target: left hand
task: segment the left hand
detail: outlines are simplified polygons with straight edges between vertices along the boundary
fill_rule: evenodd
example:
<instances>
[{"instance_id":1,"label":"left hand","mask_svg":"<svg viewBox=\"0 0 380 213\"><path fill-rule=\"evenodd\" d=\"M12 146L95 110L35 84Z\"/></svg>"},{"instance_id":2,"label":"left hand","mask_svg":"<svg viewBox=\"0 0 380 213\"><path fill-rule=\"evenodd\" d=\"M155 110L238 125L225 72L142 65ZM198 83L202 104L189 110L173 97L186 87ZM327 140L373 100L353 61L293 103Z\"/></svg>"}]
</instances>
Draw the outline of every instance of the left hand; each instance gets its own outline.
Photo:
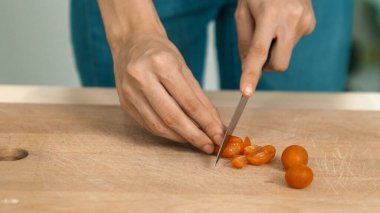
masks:
<instances>
[{"instance_id":1,"label":"left hand","mask_svg":"<svg viewBox=\"0 0 380 213\"><path fill-rule=\"evenodd\" d=\"M239 51L242 63L242 75L240 84L240 88L244 96L251 96L256 87L264 65L266 70L280 71L284 71L288 68L293 48L300 39L302 37L309 34L314 30L316 23L311 0L239 0L235 14L238 36ZM271 49L271 42L275 39L273 47ZM270 48L271 52L269 56Z\"/></svg>"}]
</instances>

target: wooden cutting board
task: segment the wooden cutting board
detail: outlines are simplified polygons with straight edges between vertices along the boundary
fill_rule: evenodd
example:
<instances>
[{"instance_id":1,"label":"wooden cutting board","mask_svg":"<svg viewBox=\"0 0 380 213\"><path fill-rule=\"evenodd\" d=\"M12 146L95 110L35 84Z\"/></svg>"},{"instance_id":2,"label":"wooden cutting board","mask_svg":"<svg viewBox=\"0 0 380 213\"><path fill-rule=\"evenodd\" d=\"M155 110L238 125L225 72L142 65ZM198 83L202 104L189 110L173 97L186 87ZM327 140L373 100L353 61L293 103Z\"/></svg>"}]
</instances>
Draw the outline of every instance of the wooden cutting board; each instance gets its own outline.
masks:
<instances>
[{"instance_id":1,"label":"wooden cutting board","mask_svg":"<svg viewBox=\"0 0 380 213\"><path fill-rule=\"evenodd\" d=\"M15 161L0 161L0 212L19 212L23 211L38 212L52 211L57 212L126 212L170 212L174 211L189 212L237 212L267 212L271 211L292 212L297 211L314 212L331 211L354 212L363 211L376 212L380 211L380 112L365 111L273 109L248 106L244 113L235 133L240 136L254 136L256 144L272 144L277 148L278 152L274 161L268 165L258 167L250 166L242 170L232 169L228 160L222 160L217 169L213 167L215 157L206 155L187 145L174 143L151 135L140 128L124 113L116 106L72 105L0 104L0 146L4 153L20 155L22 149L28 152L28 156L23 159ZM293 144L300 144L308 150L310 158L310 166L314 172L314 181L311 186L303 190L296 190L287 187L284 181L284 174L279 159L284 147ZM225 123L231 118L234 106L217 104Z\"/></svg>"}]
</instances>

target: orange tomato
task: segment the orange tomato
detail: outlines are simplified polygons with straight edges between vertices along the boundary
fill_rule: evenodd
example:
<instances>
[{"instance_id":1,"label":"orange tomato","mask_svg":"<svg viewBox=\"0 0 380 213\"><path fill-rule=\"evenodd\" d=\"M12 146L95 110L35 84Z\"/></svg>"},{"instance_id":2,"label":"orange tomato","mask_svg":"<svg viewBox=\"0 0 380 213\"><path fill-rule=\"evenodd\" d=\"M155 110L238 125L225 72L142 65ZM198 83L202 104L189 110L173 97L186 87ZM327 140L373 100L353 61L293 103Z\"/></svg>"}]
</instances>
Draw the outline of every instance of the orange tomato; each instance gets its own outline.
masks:
<instances>
[{"instance_id":1,"label":"orange tomato","mask_svg":"<svg viewBox=\"0 0 380 213\"><path fill-rule=\"evenodd\" d=\"M269 145L265 145L267 146L259 147L253 153L246 155L246 157L249 163L256 166L268 163L274 158L276 153L276 149L273 146Z\"/></svg>"},{"instance_id":2,"label":"orange tomato","mask_svg":"<svg viewBox=\"0 0 380 213\"><path fill-rule=\"evenodd\" d=\"M238 157L234 157L231 161L232 166L238 169L240 169L246 166L248 162L247 161L246 157L244 156L236 156Z\"/></svg>"},{"instance_id":3,"label":"orange tomato","mask_svg":"<svg viewBox=\"0 0 380 213\"><path fill-rule=\"evenodd\" d=\"M306 150L301 146L297 145L293 145L288 147L283 151L281 158L282 163L286 171L290 166L301 164L303 165L307 165L308 161L308 154Z\"/></svg>"},{"instance_id":4,"label":"orange tomato","mask_svg":"<svg viewBox=\"0 0 380 213\"><path fill-rule=\"evenodd\" d=\"M240 137L234 136L230 136L229 140L226 143L225 148L222 153L221 156L223 158L230 158L234 157L243 153L243 141ZM217 145L215 145L214 152L214 154L217 154L219 150L220 147Z\"/></svg>"},{"instance_id":5,"label":"orange tomato","mask_svg":"<svg viewBox=\"0 0 380 213\"><path fill-rule=\"evenodd\" d=\"M313 173L311 169L305 165L301 164L297 164L299 165L294 165L288 168L285 174L285 179L288 185L293 188L300 189L304 188L311 184L313 180Z\"/></svg>"},{"instance_id":6,"label":"orange tomato","mask_svg":"<svg viewBox=\"0 0 380 213\"><path fill-rule=\"evenodd\" d=\"M243 145L244 148L248 146L251 146L251 141L249 137L247 135L244 140Z\"/></svg>"},{"instance_id":7,"label":"orange tomato","mask_svg":"<svg viewBox=\"0 0 380 213\"><path fill-rule=\"evenodd\" d=\"M231 135L229 138L228 144L229 143L238 143L243 144L243 142L242 138L241 138L237 136Z\"/></svg>"},{"instance_id":8,"label":"orange tomato","mask_svg":"<svg viewBox=\"0 0 380 213\"><path fill-rule=\"evenodd\" d=\"M253 145L244 147L244 155L247 155L245 156L249 155L253 154L253 153L263 147L256 145L251 146Z\"/></svg>"}]
</instances>

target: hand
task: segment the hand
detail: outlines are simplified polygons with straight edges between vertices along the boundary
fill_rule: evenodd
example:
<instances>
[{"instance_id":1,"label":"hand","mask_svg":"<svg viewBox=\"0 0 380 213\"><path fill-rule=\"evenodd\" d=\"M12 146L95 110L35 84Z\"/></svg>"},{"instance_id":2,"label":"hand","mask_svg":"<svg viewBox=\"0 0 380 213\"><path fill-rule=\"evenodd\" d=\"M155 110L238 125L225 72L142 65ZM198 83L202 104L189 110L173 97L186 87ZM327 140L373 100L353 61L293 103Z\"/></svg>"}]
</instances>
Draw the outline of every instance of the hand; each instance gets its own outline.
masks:
<instances>
[{"instance_id":1,"label":"hand","mask_svg":"<svg viewBox=\"0 0 380 213\"><path fill-rule=\"evenodd\" d=\"M311 0L239 0L235 16L238 34L239 51L242 63L242 74L240 88L243 94L247 96L251 96L256 87L264 65L266 70L280 71L284 71L288 68L293 48L302 36L310 34L314 30L316 23L312 6ZM272 41L275 41L272 48L271 47Z\"/></svg>"},{"instance_id":2,"label":"hand","mask_svg":"<svg viewBox=\"0 0 380 213\"><path fill-rule=\"evenodd\" d=\"M116 83L121 105L139 124L154 134L160 136L179 142L188 142L207 153L212 153L214 147L213 142L219 144L223 136L224 127L216 110L202 91L198 83L187 66L180 53L174 45L170 42L166 36L157 35L153 32L147 33L135 35L122 44L116 45L119 48L114 48L113 55Z\"/></svg>"}]
</instances>

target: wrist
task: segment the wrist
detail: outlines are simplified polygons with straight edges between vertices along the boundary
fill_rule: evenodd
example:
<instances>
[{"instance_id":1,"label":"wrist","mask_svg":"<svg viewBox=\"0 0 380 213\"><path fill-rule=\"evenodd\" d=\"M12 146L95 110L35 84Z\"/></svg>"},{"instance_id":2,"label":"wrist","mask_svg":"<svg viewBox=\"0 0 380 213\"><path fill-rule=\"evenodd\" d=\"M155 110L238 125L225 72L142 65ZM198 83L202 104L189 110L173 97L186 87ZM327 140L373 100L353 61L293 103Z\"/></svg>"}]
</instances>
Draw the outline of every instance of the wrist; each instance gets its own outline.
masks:
<instances>
[{"instance_id":1,"label":"wrist","mask_svg":"<svg viewBox=\"0 0 380 213\"><path fill-rule=\"evenodd\" d=\"M107 38L109 44L112 52L113 53L117 52L132 39L144 35L163 37L167 37L165 30L155 9L153 2L150 0L131 0L125 1L113 0L98 0L102 15ZM111 1L114 5L112 6Z\"/></svg>"},{"instance_id":2,"label":"wrist","mask_svg":"<svg viewBox=\"0 0 380 213\"><path fill-rule=\"evenodd\" d=\"M133 23L130 24L122 27L120 26L112 26L110 30L106 33L107 35L107 39L112 52L118 52L120 48L122 48L130 42L135 38L139 38L139 37L148 35L154 37L167 37L165 30L161 23L147 22L140 22L137 26Z\"/></svg>"}]
</instances>

